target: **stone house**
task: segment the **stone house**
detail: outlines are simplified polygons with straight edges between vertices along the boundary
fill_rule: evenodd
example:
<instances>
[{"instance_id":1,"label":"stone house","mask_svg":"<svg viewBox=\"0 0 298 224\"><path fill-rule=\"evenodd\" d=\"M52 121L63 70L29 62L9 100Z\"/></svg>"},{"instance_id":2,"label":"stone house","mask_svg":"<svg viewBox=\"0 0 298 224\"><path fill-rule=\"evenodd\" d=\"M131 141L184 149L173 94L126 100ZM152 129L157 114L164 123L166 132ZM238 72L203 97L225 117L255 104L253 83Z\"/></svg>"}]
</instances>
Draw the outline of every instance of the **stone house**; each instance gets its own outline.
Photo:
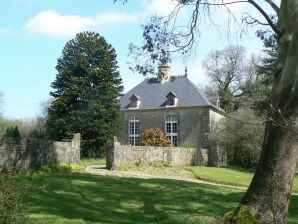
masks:
<instances>
[{"instance_id":1,"label":"stone house","mask_svg":"<svg viewBox=\"0 0 298 224\"><path fill-rule=\"evenodd\" d=\"M169 65L160 65L157 78L147 78L142 82L122 96L120 100L122 110L124 114L121 134L120 135L120 143L124 145L140 145L142 135L146 129L153 128L160 128L167 134L172 146L183 146L210 149L206 136L214 128L216 123L222 118L223 111L218 107L218 99L208 99L187 77L187 69L184 76L171 76Z\"/></svg>"}]
</instances>

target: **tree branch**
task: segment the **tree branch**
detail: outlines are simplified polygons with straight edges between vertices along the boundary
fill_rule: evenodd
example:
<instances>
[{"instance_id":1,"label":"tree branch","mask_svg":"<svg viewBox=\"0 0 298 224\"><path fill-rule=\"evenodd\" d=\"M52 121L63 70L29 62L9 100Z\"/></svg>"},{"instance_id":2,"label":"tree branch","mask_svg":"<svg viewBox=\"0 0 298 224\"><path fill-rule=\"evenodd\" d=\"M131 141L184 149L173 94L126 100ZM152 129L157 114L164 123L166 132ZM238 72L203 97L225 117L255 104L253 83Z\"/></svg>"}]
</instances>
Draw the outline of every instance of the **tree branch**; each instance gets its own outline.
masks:
<instances>
[{"instance_id":1,"label":"tree branch","mask_svg":"<svg viewBox=\"0 0 298 224\"><path fill-rule=\"evenodd\" d=\"M248 0L248 4L249 3L255 7L263 16L265 18L269 25L273 30L279 37L281 36L281 32L274 23L266 12L253 0ZM270 0L264 0L267 2L269 1L270 3Z\"/></svg>"},{"instance_id":2,"label":"tree branch","mask_svg":"<svg viewBox=\"0 0 298 224\"><path fill-rule=\"evenodd\" d=\"M265 1L271 6L278 16L280 10L278 6L271 0L263 0Z\"/></svg>"}]
</instances>

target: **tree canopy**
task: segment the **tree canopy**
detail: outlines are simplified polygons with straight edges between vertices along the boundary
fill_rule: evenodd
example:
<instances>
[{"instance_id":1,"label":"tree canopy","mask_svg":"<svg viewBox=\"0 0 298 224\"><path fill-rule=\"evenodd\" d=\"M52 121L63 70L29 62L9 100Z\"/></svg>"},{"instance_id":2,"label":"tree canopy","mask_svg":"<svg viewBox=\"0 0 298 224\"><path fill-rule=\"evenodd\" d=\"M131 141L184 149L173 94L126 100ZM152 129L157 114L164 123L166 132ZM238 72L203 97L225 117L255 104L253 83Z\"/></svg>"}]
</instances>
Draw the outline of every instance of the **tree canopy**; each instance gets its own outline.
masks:
<instances>
[{"instance_id":1,"label":"tree canopy","mask_svg":"<svg viewBox=\"0 0 298 224\"><path fill-rule=\"evenodd\" d=\"M96 33L90 32L77 33L75 38L66 43L61 56L58 60L56 68L58 72L55 80L52 84L53 91L50 94L53 98L48 111L48 116L46 124L47 132L51 138L59 140L66 138L71 138L73 134L77 132L81 133L82 138L83 154L96 155L103 153L107 146L107 142L118 133L120 126L120 107L118 99L123 88L121 84L122 82L118 69L115 50L111 45L107 43L103 37Z\"/></svg>"},{"instance_id":2,"label":"tree canopy","mask_svg":"<svg viewBox=\"0 0 298 224\"><path fill-rule=\"evenodd\" d=\"M236 110L240 107L241 103L241 98L249 91L247 87L249 83L254 83L255 75L255 66L254 57L249 58L246 54L245 48L241 46L236 46L232 45L224 48L225 49L211 51L204 60L203 65L210 80L210 84L205 87L207 95L219 95L220 103L220 107L227 112L231 112Z\"/></svg>"}]
</instances>

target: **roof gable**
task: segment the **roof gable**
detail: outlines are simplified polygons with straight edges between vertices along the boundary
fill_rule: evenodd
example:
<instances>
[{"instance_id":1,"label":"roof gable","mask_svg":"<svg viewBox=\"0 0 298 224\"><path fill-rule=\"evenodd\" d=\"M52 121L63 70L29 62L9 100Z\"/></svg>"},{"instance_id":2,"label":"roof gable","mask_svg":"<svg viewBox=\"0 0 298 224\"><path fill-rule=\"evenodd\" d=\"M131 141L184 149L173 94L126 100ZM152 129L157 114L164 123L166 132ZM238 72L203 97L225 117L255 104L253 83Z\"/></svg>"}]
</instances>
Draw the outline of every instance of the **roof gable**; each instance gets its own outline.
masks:
<instances>
[{"instance_id":1,"label":"roof gable","mask_svg":"<svg viewBox=\"0 0 298 224\"><path fill-rule=\"evenodd\" d=\"M171 91L165 96L168 97L172 96L177 97L177 94L176 94Z\"/></svg>"},{"instance_id":2,"label":"roof gable","mask_svg":"<svg viewBox=\"0 0 298 224\"><path fill-rule=\"evenodd\" d=\"M134 94L128 99L132 101L136 100L140 100L141 102L141 99L138 95Z\"/></svg>"}]
</instances>

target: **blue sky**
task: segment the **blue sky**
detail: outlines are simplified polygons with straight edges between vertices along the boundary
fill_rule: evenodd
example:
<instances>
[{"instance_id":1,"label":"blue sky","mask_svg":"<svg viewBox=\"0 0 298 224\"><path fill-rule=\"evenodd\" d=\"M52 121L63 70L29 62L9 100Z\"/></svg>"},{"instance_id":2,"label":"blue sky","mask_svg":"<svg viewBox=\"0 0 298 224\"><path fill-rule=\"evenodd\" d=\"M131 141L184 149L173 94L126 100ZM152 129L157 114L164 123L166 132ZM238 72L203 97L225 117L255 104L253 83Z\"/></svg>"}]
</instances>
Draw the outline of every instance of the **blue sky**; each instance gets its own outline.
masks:
<instances>
[{"instance_id":1,"label":"blue sky","mask_svg":"<svg viewBox=\"0 0 298 224\"><path fill-rule=\"evenodd\" d=\"M130 59L127 56L129 43L140 44L142 31L140 25L148 22L151 14L165 15L169 13L173 7L173 2L169 0L128 0L127 4L118 3L114 5L112 0L11 0L0 0L0 90L3 94L4 103L2 107L3 115L8 118L32 118L40 112L40 103L50 98L51 82L55 80L56 73L55 66L65 43L74 37L77 32L89 30L100 33L117 50L119 69L126 92L145 78L141 75L131 73L126 62ZM194 83L203 85L206 80L201 62L210 50L221 49L229 44L240 44L247 48L248 53L260 53L262 49L262 43L254 36L255 28L250 30L247 34L240 38L238 34L233 35L234 30L227 36L226 26L228 19L220 9L215 14L214 19L223 29L213 28L209 25L200 24L201 36L195 53L188 57L174 60L171 66L173 75L183 74L185 65L188 67L189 77ZM241 11L253 12L253 9L243 4L239 4L230 8L236 17L241 16ZM185 10L180 18L183 20L189 13Z\"/></svg>"}]
</instances>

